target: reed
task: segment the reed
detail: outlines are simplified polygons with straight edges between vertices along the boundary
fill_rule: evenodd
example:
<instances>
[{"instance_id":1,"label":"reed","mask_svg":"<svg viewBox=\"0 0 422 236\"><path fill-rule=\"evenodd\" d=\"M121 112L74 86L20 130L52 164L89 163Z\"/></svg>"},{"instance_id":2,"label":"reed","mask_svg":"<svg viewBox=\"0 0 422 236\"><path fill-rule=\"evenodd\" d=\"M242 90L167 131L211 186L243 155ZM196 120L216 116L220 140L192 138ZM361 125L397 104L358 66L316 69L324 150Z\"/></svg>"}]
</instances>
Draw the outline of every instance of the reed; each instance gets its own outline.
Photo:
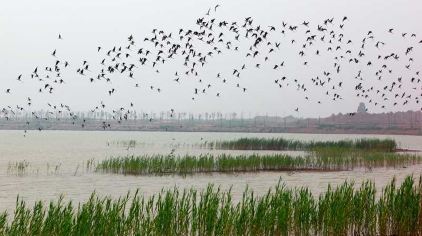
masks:
<instances>
[{"instance_id":1,"label":"reed","mask_svg":"<svg viewBox=\"0 0 422 236\"><path fill-rule=\"evenodd\" d=\"M10 162L8 163L7 172L8 175L24 176L25 175L28 173L30 167L30 163L28 161L24 160L22 161Z\"/></svg>"},{"instance_id":2,"label":"reed","mask_svg":"<svg viewBox=\"0 0 422 236\"><path fill-rule=\"evenodd\" d=\"M397 144L393 139L363 139L351 140L329 141L308 141L290 140L282 138L241 138L236 140L208 142L200 145L203 147L214 149L239 150L298 150L309 151L318 148L340 148L345 149L366 150L373 151L392 152L396 150Z\"/></svg>"},{"instance_id":3,"label":"reed","mask_svg":"<svg viewBox=\"0 0 422 236\"><path fill-rule=\"evenodd\" d=\"M7 168L7 175L17 176L22 177L22 176L35 175L57 175L61 173L61 163L55 164L47 162L45 172L44 170L41 166L24 160L23 161L9 162ZM89 161L93 164L93 159Z\"/></svg>"},{"instance_id":4,"label":"reed","mask_svg":"<svg viewBox=\"0 0 422 236\"><path fill-rule=\"evenodd\" d=\"M109 141L106 143L108 147L109 146L120 146L128 148L135 148L138 144L136 140L132 140L132 139L130 140L123 140L113 141Z\"/></svg>"},{"instance_id":5,"label":"reed","mask_svg":"<svg viewBox=\"0 0 422 236\"><path fill-rule=\"evenodd\" d=\"M371 152L345 152L341 154L328 152L317 151L308 155L302 156L291 156L284 154L280 154L260 155L256 154L244 155L238 155L222 154L218 155L204 154L196 156L192 155L177 156L171 155L162 155L158 154L154 155L112 157L99 162L95 168L97 172L122 174L127 175L155 175L174 174L183 175L199 173L203 173L222 172L226 173L245 172L268 171L328 171L351 170L355 168L398 167L422 163L422 156L406 154Z\"/></svg>"},{"instance_id":6,"label":"reed","mask_svg":"<svg viewBox=\"0 0 422 236\"><path fill-rule=\"evenodd\" d=\"M346 182L335 188L329 187L327 191L318 197L314 197L307 188L298 188L290 189L280 182L266 193L258 195L247 188L239 200L234 200L231 191L210 185L202 191L175 188L161 191L150 197L145 197L137 191L133 194L128 194L117 199L101 197L94 193L86 202L76 204L64 201L62 197L45 205L41 200L30 207L21 199L17 199L14 215L9 215L5 212L0 215L0 235L166 235L422 235L421 219L422 193L421 177L418 183L412 176L408 176L399 186L394 179L377 198L375 184L367 181L358 186L351 182Z\"/></svg>"}]
</instances>

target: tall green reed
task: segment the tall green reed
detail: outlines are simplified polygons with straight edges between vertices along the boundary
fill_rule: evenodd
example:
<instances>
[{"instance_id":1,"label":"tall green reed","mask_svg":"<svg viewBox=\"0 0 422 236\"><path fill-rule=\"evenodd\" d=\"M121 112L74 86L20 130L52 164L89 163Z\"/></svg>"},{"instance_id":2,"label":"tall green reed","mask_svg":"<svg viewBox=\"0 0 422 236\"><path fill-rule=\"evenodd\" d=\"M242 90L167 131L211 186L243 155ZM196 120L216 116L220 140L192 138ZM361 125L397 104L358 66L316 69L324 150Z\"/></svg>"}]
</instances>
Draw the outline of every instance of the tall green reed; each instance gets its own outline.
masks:
<instances>
[{"instance_id":1,"label":"tall green reed","mask_svg":"<svg viewBox=\"0 0 422 236\"><path fill-rule=\"evenodd\" d=\"M231 190L223 190L211 184L203 190L173 188L168 190L164 190L149 197L145 197L137 191L133 194L128 194L117 199L99 196L94 192L86 202L78 204L64 201L62 197L47 204L40 201L35 203L32 208L18 197L14 214L10 215L4 213L0 214L0 235L418 235L422 234L421 216L422 198L422 180L417 181L410 175L398 186L394 178L377 198L375 184L368 181L364 182L358 187L352 182L346 182L334 188L330 187L318 197L314 197L308 189L303 187L290 189L280 182L266 193L257 194L247 188L240 199L234 201Z\"/></svg>"}]
</instances>

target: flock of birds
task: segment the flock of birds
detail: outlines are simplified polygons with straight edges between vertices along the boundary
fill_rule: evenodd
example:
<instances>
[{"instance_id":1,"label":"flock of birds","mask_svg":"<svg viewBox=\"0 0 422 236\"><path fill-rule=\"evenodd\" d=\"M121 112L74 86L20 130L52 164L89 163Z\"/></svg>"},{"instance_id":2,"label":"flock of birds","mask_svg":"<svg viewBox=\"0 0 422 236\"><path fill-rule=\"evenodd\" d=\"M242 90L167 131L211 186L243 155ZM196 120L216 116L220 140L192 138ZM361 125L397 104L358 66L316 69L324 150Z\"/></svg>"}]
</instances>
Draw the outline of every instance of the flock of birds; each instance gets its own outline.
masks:
<instances>
[{"instance_id":1,"label":"flock of birds","mask_svg":"<svg viewBox=\"0 0 422 236\"><path fill-rule=\"evenodd\" d=\"M137 75L143 68L159 73L164 64L180 63L168 82L181 84L188 79L193 79L198 82L192 93L191 100L195 102L201 96L210 94L217 98L223 95L224 90L218 91L213 89L217 83L238 88L240 92L247 94L250 88L243 86L241 78L248 74L248 70L270 71L277 76L268 82L281 89L292 88L303 95L305 100L317 104L322 104L323 100L333 102L344 99L343 88L345 84L354 83L354 94L367 104L385 109L389 107L400 106L404 107L412 103L420 104L422 96L421 74L415 65L415 49L422 46L422 40L418 40L416 34L401 32L392 28L385 31L388 36L403 39L403 49L395 52L385 50L387 43L373 31L368 31L358 40L346 37L344 30L349 20L347 16L339 19L329 18L314 26L308 20L298 24L290 24L284 21L279 25L262 26L256 23L252 17L247 17L240 21L229 22L212 17L220 6L216 5L196 20L195 28L181 28L176 32L168 32L158 29L153 29L150 35L139 42L131 34L124 45L105 48L98 46L95 51L103 57L97 64L86 60L79 63L72 63L61 57L57 49L52 50L51 55L55 60L53 64L35 67L29 75L19 74L16 79L21 82L28 80L37 80L39 85L36 92L54 94L57 88L68 81L62 74L66 71L75 72L79 77L93 84L101 82L108 85L108 89L104 92L104 96L113 96L117 91L112 82L117 79L128 78L135 87L146 87L150 90L159 93L165 93L159 86L142 84ZM298 60L305 71L319 57L323 57L324 66L317 66L322 70L307 79L290 76L283 71L292 64L285 58L278 56L283 46L295 51ZM230 72L219 72L212 76L203 77L201 74L211 60L229 52L234 53L241 63L230 68ZM83 127L85 122L66 104L55 104L51 102L48 106L51 113L66 113L79 125ZM25 105L7 106L0 111L0 115L8 119L17 111L31 110L33 98L27 97ZM134 101L130 101L127 106L113 109L113 118L119 122L126 121L133 110ZM90 108L91 112L103 110L109 107L101 100L96 106ZM343 70L349 66L357 70L355 72L345 69L348 76L340 74ZM39 116L36 112L31 112L34 119L46 119ZM110 128L110 123L103 122L102 129ZM14 91L7 87L4 92L11 95ZM60 33L57 40L66 40ZM311 94L322 95L314 98ZM300 108L296 107L293 111L298 112ZM174 109L169 110L174 115Z\"/></svg>"}]
</instances>

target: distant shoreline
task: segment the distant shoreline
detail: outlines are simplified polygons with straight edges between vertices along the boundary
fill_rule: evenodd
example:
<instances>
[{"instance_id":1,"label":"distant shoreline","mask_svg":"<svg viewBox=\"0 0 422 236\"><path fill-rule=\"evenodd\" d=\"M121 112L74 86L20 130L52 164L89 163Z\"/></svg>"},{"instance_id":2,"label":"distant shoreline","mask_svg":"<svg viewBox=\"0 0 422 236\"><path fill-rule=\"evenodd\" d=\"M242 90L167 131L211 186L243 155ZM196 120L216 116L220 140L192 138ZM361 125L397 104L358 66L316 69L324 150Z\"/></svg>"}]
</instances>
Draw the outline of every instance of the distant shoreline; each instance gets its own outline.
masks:
<instances>
[{"instance_id":1,"label":"distant shoreline","mask_svg":"<svg viewBox=\"0 0 422 236\"><path fill-rule=\"evenodd\" d=\"M106 119L84 116L77 119L43 117L42 115L38 120L31 117L26 118L20 117L8 120L0 118L0 130L37 130L40 128L43 130L70 130L101 131L105 130L116 131L141 131L146 132L150 131L161 132L227 132L250 133L283 133L338 134L397 135L405 135L422 136L422 112L409 111L405 112L370 114L372 113L338 114L323 118L296 118L292 116L283 117L273 116L257 116L245 119L243 118L229 118L202 116L194 118L193 116L188 119L177 117L170 118L163 116L158 117L154 116L148 119L139 118L123 119Z\"/></svg>"},{"instance_id":2,"label":"distant shoreline","mask_svg":"<svg viewBox=\"0 0 422 236\"><path fill-rule=\"evenodd\" d=\"M303 134L346 134L369 135L399 135L422 136L422 134L419 129L407 130L356 130L346 129L348 130L340 129L312 129L290 128L285 129L278 127L259 128L253 129L254 128L240 129L233 128L213 129L203 129L196 127L191 128L167 129L144 128L142 129L131 129L128 127L121 127L115 126L114 128L110 128L106 129L90 127L82 128L68 127L70 128L57 128L51 127L42 129L42 130L53 131L115 131L138 132L189 132L198 133L202 132L217 133L289 133L296 134L294 133ZM0 125L0 130L18 131L22 131L26 130L31 131L38 131L38 129L32 128L34 129L15 128L1 127ZM403 150L406 151L412 151L410 150Z\"/></svg>"}]
</instances>

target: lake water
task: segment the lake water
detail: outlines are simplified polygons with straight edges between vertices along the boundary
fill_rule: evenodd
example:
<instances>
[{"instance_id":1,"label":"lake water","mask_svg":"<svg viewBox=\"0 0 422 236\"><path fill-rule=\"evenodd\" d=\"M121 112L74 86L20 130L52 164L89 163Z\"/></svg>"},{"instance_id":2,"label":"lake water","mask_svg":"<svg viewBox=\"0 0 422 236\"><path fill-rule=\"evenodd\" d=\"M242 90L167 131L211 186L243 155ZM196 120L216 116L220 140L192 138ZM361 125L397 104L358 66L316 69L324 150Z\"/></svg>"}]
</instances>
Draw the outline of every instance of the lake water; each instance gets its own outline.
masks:
<instances>
[{"instance_id":1,"label":"lake water","mask_svg":"<svg viewBox=\"0 0 422 236\"><path fill-rule=\"evenodd\" d=\"M350 171L330 172L271 172L228 174L197 175L184 177L178 176L129 176L95 173L85 168L88 160L98 161L111 156L139 154L168 153L175 148L176 154L197 153L220 153L225 151L200 149L194 144L219 140L227 140L242 137L280 137L299 140L334 140L364 138L372 137L379 138L393 138L398 142L401 148L416 150L422 150L422 136L374 135L283 134L220 133L132 132L58 131L31 131L24 138L23 131L0 131L0 211L13 211L17 195L31 203L37 200L46 200L57 199L62 193L66 199L71 199L77 202L86 200L94 190L101 195L120 196L139 188L144 195L151 195L163 189L170 188L177 186L185 188L203 188L210 183L226 188L232 187L232 191L236 198L240 196L247 185L258 193L264 193L281 179L288 187L296 187L307 186L316 195L326 190L329 184L336 185L348 180L353 180L358 184L367 179L374 181L378 188L382 189L395 175L400 182L406 176L412 174L416 176L422 174L422 165L417 165L395 168L366 170L362 169ZM26 161L29 165L25 173L20 176L10 168L15 162ZM129 148L125 145L130 140L136 140L136 146ZM237 151L231 153L251 153L254 151Z\"/></svg>"}]
</instances>

